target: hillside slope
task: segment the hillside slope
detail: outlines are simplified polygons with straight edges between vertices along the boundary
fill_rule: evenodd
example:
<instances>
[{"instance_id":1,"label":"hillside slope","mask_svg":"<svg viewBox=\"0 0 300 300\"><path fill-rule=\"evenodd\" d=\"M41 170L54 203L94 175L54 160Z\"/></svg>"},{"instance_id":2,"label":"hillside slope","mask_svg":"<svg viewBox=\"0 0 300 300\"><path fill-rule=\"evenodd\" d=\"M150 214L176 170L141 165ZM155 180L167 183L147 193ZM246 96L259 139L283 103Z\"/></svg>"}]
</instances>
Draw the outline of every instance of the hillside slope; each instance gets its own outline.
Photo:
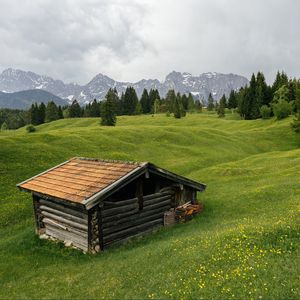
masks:
<instances>
[{"instance_id":1,"label":"hillside slope","mask_svg":"<svg viewBox=\"0 0 300 300\"><path fill-rule=\"evenodd\" d=\"M29 90L12 93L6 93L0 92L0 108L23 109L29 109L32 104L35 103L40 103L42 102L47 103L51 101L53 101L58 105L67 105L68 103L67 101L56 96L48 92L43 90L36 89L34 90Z\"/></svg>"},{"instance_id":2,"label":"hillside slope","mask_svg":"<svg viewBox=\"0 0 300 300\"><path fill-rule=\"evenodd\" d=\"M98 119L77 119L61 120L39 126L37 132L28 135L24 128L14 131L0 133L0 207L0 298L124 298L128 299L153 298L240 298L296 299L300 297L299 282L299 268L300 148L300 139L290 130L289 119L278 122L271 120L243 121L239 120L219 119L214 115L195 114L179 120L161 115L153 117L149 116L119 117L117 126L112 128L100 127ZM209 186L204 194L199 195L199 199L204 202L205 211L189 223L165 229L138 240L95 256L83 254L51 242L39 240L34 234L31 195L16 190L15 184L73 156L81 156L142 161L150 161L160 166L205 183Z\"/></svg>"}]
</instances>

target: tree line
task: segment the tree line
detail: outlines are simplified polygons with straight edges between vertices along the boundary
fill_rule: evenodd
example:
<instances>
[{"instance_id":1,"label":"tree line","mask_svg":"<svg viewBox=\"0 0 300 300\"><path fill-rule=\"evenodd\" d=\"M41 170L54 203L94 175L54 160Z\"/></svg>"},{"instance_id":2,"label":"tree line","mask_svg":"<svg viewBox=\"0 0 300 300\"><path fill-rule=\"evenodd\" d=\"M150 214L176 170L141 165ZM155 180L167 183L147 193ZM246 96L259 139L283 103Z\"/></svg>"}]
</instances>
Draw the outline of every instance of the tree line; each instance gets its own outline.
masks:
<instances>
[{"instance_id":1,"label":"tree line","mask_svg":"<svg viewBox=\"0 0 300 300\"><path fill-rule=\"evenodd\" d=\"M173 90L169 90L164 98L161 97L157 89L144 90L139 100L134 88L129 86L120 96L116 89L109 89L104 100L100 101L94 100L82 108L76 99L71 104L63 107L57 106L52 100L46 104L32 104L31 108L27 111L3 109L0 110L0 125L2 129L14 129L29 124L38 125L43 123L65 118L101 117L101 125L115 125L117 116L124 115L131 115L165 113L169 116L172 114L176 118L180 118L185 116L187 112L202 112L202 104L200 100L195 100L191 93L187 94L189 95L177 93ZM260 118L268 118L274 116L278 119L284 118L293 113L295 114L295 119L292 125L295 130L300 132L300 81L295 79L289 79L286 73L282 72L278 72L272 85L268 85L262 72L256 74L252 74L250 82L248 86L243 87L238 91L231 90L228 98L224 95L217 102L210 92L206 109L209 111L216 111L219 117L225 117L226 110L237 111L243 119L250 120Z\"/></svg>"},{"instance_id":2,"label":"tree line","mask_svg":"<svg viewBox=\"0 0 300 300\"><path fill-rule=\"evenodd\" d=\"M263 72L258 72L256 75L252 74L250 82L248 86L243 87L238 91L231 90L228 100L224 94L218 102L216 102L210 93L208 100L207 110L210 111L214 110L218 113L219 117L224 117L226 109L236 110L240 115L242 119L251 120L261 118L266 119L274 116L278 119L283 119L294 113L295 117L292 126L296 132L300 132L300 80L293 78L288 78L287 74L283 72L277 72L276 77L272 85L267 85Z\"/></svg>"},{"instance_id":3,"label":"tree line","mask_svg":"<svg viewBox=\"0 0 300 300\"><path fill-rule=\"evenodd\" d=\"M153 114L161 113L174 114L174 118L180 118L186 115L186 112L198 112L202 110L202 103L198 100L195 101L192 94L183 94L177 93L173 90L168 91L166 97L162 98L156 88L149 91L145 88L139 100L134 88L130 86L119 96L117 89L109 89L104 100L100 101L94 100L86 105L81 107L77 100L74 100L71 105L61 107L56 105L52 100L46 104L42 103L38 104L34 103L28 111L4 109L0 109L0 126L3 125L3 129L15 129L23 126L27 124L38 125L60 119L67 118L97 117L101 117L101 125L115 125L117 116L126 115ZM13 121L17 119L19 121Z\"/></svg>"}]
</instances>

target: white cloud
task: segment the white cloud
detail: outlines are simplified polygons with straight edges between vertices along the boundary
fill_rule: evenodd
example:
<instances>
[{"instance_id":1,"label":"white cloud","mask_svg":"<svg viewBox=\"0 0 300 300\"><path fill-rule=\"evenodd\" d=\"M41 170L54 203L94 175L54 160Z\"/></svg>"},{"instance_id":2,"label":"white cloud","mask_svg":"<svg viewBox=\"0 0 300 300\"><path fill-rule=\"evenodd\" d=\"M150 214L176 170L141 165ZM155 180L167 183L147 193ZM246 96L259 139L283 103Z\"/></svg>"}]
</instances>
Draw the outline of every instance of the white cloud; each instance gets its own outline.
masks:
<instances>
[{"instance_id":1,"label":"white cloud","mask_svg":"<svg viewBox=\"0 0 300 300\"><path fill-rule=\"evenodd\" d=\"M0 0L1 17L0 22L0 68L12 67L30 70L65 80L86 83L91 77L100 72L119 80L132 81L150 77L162 79L170 70L186 71L196 74L208 71L229 72L241 74L249 77L251 73L262 70L270 81L278 69L283 69L291 76L300 77L300 69L297 55L300 51L300 42L298 37L300 2L292 0L243 0L163 0L159 1L141 0L64 0L58 1L42 0L36 1Z\"/></svg>"}]
</instances>

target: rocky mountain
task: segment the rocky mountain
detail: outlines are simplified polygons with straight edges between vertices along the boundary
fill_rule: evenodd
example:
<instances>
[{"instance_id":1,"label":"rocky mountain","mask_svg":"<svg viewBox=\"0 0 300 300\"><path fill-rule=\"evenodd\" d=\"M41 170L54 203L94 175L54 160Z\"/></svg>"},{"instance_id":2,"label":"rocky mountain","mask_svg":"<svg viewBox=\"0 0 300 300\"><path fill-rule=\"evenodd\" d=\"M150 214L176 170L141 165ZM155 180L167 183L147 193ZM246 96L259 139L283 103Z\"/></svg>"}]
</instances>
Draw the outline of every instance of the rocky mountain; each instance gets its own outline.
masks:
<instances>
[{"instance_id":1,"label":"rocky mountain","mask_svg":"<svg viewBox=\"0 0 300 300\"><path fill-rule=\"evenodd\" d=\"M0 108L22 109L26 109L30 108L31 104L37 102L35 103L39 103L43 102L46 103L52 100L53 101L58 105L62 106L68 104L68 102L46 91L38 89L34 89L36 90L28 90L12 93L8 93L0 92Z\"/></svg>"},{"instance_id":2,"label":"rocky mountain","mask_svg":"<svg viewBox=\"0 0 300 300\"><path fill-rule=\"evenodd\" d=\"M186 72L182 73L174 71L167 75L163 83L156 79L144 79L134 83L116 81L109 77L102 74L96 75L90 82L83 86L73 83L66 84L60 80L55 80L47 76L42 76L31 72L27 72L10 68L3 71L0 75L0 91L9 92L14 92L31 89L42 89L51 93L61 98L67 99L71 101L76 98L82 105L96 98L100 100L104 98L106 93L109 88L116 88L120 94L124 92L127 86L133 86L140 97L144 88L149 89L154 88L158 89L161 96L165 96L169 89L173 89L177 92L184 93L192 93L194 97L201 100L205 103L210 92L216 100L219 100L223 94L228 95L232 89L237 90L248 83L248 79L242 76L233 74L209 73L204 73L197 76L192 75Z\"/></svg>"},{"instance_id":3,"label":"rocky mountain","mask_svg":"<svg viewBox=\"0 0 300 300\"><path fill-rule=\"evenodd\" d=\"M33 72L20 70L10 68L3 71L0 75L0 90L7 93L20 92L18 91L28 90L39 89L47 91L61 98L65 98L71 100L73 96L78 94L83 89L80 85L73 83L66 84L60 80L55 80L49 76L39 75Z\"/></svg>"}]
</instances>

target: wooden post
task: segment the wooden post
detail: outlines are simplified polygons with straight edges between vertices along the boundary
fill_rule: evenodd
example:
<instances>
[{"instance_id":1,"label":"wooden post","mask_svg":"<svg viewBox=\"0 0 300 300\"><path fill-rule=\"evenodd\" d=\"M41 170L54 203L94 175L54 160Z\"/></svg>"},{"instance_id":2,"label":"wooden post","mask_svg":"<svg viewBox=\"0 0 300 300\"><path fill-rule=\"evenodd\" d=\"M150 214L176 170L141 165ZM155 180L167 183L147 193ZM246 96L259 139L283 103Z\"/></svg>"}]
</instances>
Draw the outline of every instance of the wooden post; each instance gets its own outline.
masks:
<instances>
[{"instance_id":1,"label":"wooden post","mask_svg":"<svg viewBox=\"0 0 300 300\"><path fill-rule=\"evenodd\" d=\"M33 203L34 213L35 220L36 226L36 234L41 234L42 228L44 228L44 225L41 219L41 215L39 209L39 197L34 194L32 194Z\"/></svg>"},{"instance_id":2,"label":"wooden post","mask_svg":"<svg viewBox=\"0 0 300 300\"><path fill-rule=\"evenodd\" d=\"M88 252L92 252L93 248L92 250L92 244L93 230L92 213L92 212L90 209L88 212Z\"/></svg>"},{"instance_id":3,"label":"wooden post","mask_svg":"<svg viewBox=\"0 0 300 300\"><path fill-rule=\"evenodd\" d=\"M142 210L143 208L143 182L142 178L140 178L137 180L136 187L136 197L138 198L139 210Z\"/></svg>"},{"instance_id":4,"label":"wooden post","mask_svg":"<svg viewBox=\"0 0 300 300\"><path fill-rule=\"evenodd\" d=\"M102 251L104 250L103 233L103 224L102 215L103 207L103 203L100 203L98 206L98 231L99 237L98 235L100 250Z\"/></svg>"}]
</instances>

